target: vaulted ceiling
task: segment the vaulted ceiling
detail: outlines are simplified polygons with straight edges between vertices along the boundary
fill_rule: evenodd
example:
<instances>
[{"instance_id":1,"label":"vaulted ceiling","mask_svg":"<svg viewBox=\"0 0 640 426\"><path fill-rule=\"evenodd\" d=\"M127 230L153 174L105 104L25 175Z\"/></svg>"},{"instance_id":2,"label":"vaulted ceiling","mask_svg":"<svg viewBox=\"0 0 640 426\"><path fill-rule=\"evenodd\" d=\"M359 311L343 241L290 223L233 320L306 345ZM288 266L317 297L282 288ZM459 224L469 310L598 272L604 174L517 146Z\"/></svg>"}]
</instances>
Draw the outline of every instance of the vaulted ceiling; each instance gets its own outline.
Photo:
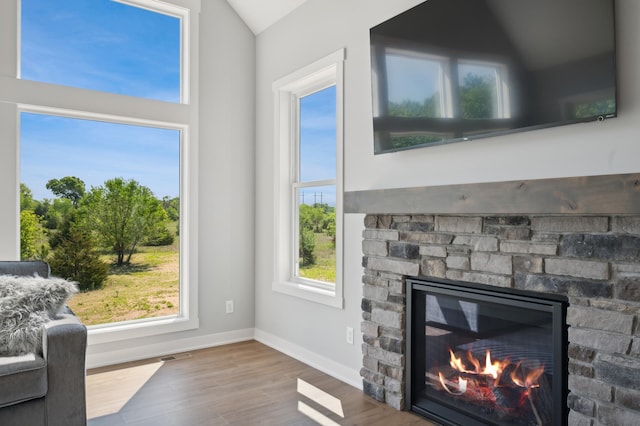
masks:
<instances>
[{"instance_id":1,"label":"vaulted ceiling","mask_svg":"<svg viewBox=\"0 0 640 426\"><path fill-rule=\"evenodd\" d=\"M260 33L267 28L285 16L305 2L307 0L226 0L252 31L256 35Z\"/></svg>"}]
</instances>

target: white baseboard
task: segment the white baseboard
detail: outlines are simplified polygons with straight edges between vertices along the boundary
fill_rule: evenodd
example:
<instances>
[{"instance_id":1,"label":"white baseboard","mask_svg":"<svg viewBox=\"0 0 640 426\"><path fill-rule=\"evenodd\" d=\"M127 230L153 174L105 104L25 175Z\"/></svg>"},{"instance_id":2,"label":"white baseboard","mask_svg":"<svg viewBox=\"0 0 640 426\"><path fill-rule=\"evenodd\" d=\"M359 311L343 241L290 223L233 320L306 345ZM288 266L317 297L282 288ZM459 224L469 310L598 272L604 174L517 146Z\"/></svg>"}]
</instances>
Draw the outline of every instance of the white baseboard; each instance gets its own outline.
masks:
<instances>
[{"instance_id":1,"label":"white baseboard","mask_svg":"<svg viewBox=\"0 0 640 426\"><path fill-rule=\"evenodd\" d=\"M354 387L362 390L362 379L358 370L354 370L334 361L306 349L260 329L255 329L255 340L256 340L306 364Z\"/></svg>"},{"instance_id":2,"label":"white baseboard","mask_svg":"<svg viewBox=\"0 0 640 426\"><path fill-rule=\"evenodd\" d=\"M172 354L218 346L254 339L310 366L350 385L362 390L362 380L358 370L354 370L302 347L267 332L258 329L249 328L245 329L171 341L166 341L142 346L136 345L129 348L113 350L106 350L102 351L93 347L89 347L86 363L87 369L164 356Z\"/></svg>"},{"instance_id":3,"label":"white baseboard","mask_svg":"<svg viewBox=\"0 0 640 426\"><path fill-rule=\"evenodd\" d=\"M92 347L89 347L86 363L88 369L150 358L165 356L171 354L212 347L233 343L251 340L254 338L254 328L245 329L202 336L197 337L172 341L167 340L157 343L142 346L136 345L129 348L110 351L105 351L95 350L92 354Z\"/></svg>"}]
</instances>

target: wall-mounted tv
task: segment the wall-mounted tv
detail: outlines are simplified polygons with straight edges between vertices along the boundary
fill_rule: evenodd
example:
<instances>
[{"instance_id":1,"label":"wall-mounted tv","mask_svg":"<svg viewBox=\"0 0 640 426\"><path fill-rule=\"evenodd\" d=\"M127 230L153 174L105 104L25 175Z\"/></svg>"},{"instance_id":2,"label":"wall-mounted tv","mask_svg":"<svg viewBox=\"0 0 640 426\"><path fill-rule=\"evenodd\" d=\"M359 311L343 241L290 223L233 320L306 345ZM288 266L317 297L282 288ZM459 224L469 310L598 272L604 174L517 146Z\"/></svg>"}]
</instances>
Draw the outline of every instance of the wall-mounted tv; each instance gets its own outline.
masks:
<instances>
[{"instance_id":1,"label":"wall-mounted tv","mask_svg":"<svg viewBox=\"0 0 640 426\"><path fill-rule=\"evenodd\" d=\"M376 154L406 149L475 139L553 126L607 119L617 115L616 88L615 17L614 0L428 0L370 29L372 77L374 144Z\"/></svg>"}]
</instances>

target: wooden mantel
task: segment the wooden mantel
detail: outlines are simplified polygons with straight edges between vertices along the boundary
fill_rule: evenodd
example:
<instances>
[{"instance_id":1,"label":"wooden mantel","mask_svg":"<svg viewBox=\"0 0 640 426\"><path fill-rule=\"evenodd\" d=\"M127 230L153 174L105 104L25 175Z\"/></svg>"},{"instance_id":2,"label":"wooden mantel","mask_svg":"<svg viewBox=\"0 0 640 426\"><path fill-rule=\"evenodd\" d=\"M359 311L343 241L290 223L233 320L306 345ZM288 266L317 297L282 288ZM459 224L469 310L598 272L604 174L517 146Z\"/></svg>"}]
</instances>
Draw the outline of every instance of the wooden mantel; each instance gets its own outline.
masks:
<instances>
[{"instance_id":1,"label":"wooden mantel","mask_svg":"<svg viewBox=\"0 0 640 426\"><path fill-rule=\"evenodd\" d=\"M394 214L640 214L640 173L528 180L386 189L344 192L344 213Z\"/></svg>"}]
</instances>

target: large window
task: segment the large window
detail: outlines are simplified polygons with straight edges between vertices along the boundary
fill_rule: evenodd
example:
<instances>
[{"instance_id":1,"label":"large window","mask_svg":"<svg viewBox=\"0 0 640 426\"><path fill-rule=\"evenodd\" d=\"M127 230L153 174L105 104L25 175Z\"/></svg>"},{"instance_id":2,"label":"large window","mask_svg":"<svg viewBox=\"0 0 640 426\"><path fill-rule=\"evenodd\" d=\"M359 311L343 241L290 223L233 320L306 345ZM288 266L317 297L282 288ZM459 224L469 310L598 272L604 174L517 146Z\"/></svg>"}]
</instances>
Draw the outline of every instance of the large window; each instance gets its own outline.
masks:
<instances>
[{"instance_id":1,"label":"large window","mask_svg":"<svg viewBox=\"0 0 640 426\"><path fill-rule=\"evenodd\" d=\"M2 206L0 215L4 223L15 223L15 229L1 228L15 237L15 257L46 259L53 268L70 261L69 254L85 253L88 259L108 266L108 278L97 285L100 266L80 282L84 292L73 299L74 309L89 325L89 344L197 328L197 212L191 208L197 195L197 105L189 94L198 88L192 63L197 63L197 49L189 48L197 39L197 22L200 0L9 0L0 3L0 54L4 62L0 67L0 137L8 143L1 146L2 178L15 184L16 207ZM39 234L25 245L19 223L31 223ZM5 253L10 252L11 237L0 249ZM107 223L118 215L119 225Z\"/></svg>"},{"instance_id":2,"label":"large window","mask_svg":"<svg viewBox=\"0 0 640 426\"><path fill-rule=\"evenodd\" d=\"M42 259L48 261L55 275L76 280L82 291L70 300L69 305L76 315L88 326L100 326L120 322L180 314L180 255L179 232L180 208L180 160L181 130L89 120L23 112L20 116L20 165L22 190L21 215L24 219L35 218L38 226L31 228L37 241L34 245L27 240L29 227L22 223L21 257L25 259Z\"/></svg>"},{"instance_id":3,"label":"large window","mask_svg":"<svg viewBox=\"0 0 640 426\"><path fill-rule=\"evenodd\" d=\"M342 101L342 72L344 51L340 51L275 82L273 86L276 100L277 199L276 205L277 231L276 236L274 290L337 307L342 307Z\"/></svg>"}]
</instances>

